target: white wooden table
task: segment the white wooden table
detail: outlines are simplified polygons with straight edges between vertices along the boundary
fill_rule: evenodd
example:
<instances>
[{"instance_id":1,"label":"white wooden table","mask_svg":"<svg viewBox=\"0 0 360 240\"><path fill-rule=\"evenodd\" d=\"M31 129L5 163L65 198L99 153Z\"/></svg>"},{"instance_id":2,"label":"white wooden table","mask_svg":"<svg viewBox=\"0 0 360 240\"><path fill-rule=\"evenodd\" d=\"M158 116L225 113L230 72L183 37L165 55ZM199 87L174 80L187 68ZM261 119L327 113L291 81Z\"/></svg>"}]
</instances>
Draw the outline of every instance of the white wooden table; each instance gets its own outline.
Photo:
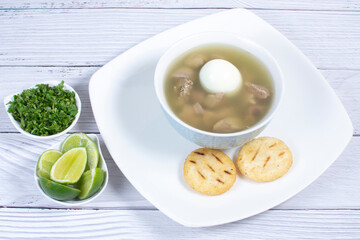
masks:
<instances>
[{"instance_id":1,"label":"white wooden table","mask_svg":"<svg viewBox=\"0 0 360 240\"><path fill-rule=\"evenodd\" d=\"M99 134L91 109L88 92L89 77L104 64L130 47L160 32L193 19L230 8L243 7L251 10L270 23L287 37L307 55L322 73L339 96L349 113L355 128L353 139L343 154L320 178L299 194L282 204L266 212L242 221L210 228L186 228L174 222L156 209L134 189L114 163L105 146L101 146L105 153L109 169L110 179L107 189L98 199L84 206L74 209L66 209L47 200L37 191L33 178L34 167L39 156L44 149L63 138L50 141L32 141L18 133L9 120L2 105L0 107L0 239L42 238L47 239L190 239L281 239L285 238L302 239L306 238L325 239L360 239L360 107L360 4L359 0L272 0L238 0L226 1L204 0L192 1L118 0L61 0L0 0L0 98L43 81L52 80L64 80L78 91L83 103L83 109L79 122L73 130Z\"/></svg>"}]
</instances>

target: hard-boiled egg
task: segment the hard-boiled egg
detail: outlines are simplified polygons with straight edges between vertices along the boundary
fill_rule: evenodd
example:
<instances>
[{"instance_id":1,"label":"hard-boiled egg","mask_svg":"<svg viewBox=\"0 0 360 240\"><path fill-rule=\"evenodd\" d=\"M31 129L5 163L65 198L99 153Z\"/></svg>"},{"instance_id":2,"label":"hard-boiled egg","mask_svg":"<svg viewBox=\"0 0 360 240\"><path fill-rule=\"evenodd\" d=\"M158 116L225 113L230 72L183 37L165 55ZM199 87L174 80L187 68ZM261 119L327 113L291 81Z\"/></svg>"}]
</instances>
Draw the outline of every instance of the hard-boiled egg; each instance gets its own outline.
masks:
<instances>
[{"instance_id":1,"label":"hard-boiled egg","mask_svg":"<svg viewBox=\"0 0 360 240\"><path fill-rule=\"evenodd\" d=\"M221 59L215 59L206 63L201 69L199 75L202 86L209 91L215 93L220 92L227 93L231 93L239 90L242 84L242 77L240 71L231 63L225 60Z\"/></svg>"}]
</instances>

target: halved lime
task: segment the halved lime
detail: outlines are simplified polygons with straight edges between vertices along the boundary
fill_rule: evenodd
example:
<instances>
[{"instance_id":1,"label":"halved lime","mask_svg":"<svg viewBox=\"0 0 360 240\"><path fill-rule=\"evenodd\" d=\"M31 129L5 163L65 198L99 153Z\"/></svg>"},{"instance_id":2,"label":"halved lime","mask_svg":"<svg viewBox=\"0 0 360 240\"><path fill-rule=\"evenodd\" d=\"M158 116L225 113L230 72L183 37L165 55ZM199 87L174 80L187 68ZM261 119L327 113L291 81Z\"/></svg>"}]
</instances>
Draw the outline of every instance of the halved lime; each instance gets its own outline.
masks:
<instances>
[{"instance_id":1,"label":"halved lime","mask_svg":"<svg viewBox=\"0 0 360 240\"><path fill-rule=\"evenodd\" d=\"M61 156L55 163L51 168L50 177L53 181L60 183L67 184L71 184L75 183L79 180L85 169L87 161L87 153L86 148L82 147L77 147L79 148L74 148L68 151Z\"/></svg>"},{"instance_id":2,"label":"halved lime","mask_svg":"<svg viewBox=\"0 0 360 240\"><path fill-rule=\"evenodd\" d=\"M67 201L65 200L70 200L75 198L80 194L80 190L54 182L48 179L41 177L39 177L39 182L41 187L46 194L52 198L58 200Z\"/></svg>"},{"instance_id":3,"label":"halved lime","mask_svg":"<svg viewBox=\"0 0 360 240\"><path fill-rule=\"evenodd\" d=\"M37 168L37 175L48 179L50 178L50 171L54 163L62 156L62 152L59 152L61 151L51 149L44 152L40 157L38 161Z\"/></svg>"},{"instance_id":4,"label":"halved lime","mask_svg":"<svg viewBox=\"0 0 360 240\"><path fill-rule=\"evenodd\" d=\"M96 168L98 164L99 158L99 154L97 146L86 134L82 133L74 133L70 135L63 141L61 148L61 152L65 153L71 149L78 147L85 147L87 151L88 161L88 168L91 169Z\"/></svg>"},{"instance_id":5,"label":"halved lime","mask_svg":"<svg viewBox=\"0 0 360 240\"><path fill-rule=\"evenodd\" d=\"M80 196L79 194L79 199L85 199L90 197L96 193L101 187L105 177L105 174L103 170L99 168L94 168L96 169L91 169L85 172L79 181L76 185L81 191Z\"/></svg>"}]
</instances>

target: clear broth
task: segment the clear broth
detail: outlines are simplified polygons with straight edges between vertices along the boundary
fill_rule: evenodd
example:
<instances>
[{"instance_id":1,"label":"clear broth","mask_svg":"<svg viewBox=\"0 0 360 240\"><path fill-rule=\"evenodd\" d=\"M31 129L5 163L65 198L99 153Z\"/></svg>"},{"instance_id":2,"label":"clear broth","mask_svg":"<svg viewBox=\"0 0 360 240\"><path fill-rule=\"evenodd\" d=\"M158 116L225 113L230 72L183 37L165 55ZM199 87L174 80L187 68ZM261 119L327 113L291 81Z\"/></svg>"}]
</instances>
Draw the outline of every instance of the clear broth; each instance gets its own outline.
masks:
<instances>
[{"instance_id":1,"label":"clear broth","mask_svg":"<svg viewBox=\"0 0 360 240\"><path fill-rule=\"evenodd\" d=\"M272 104L274 91L272 78L266 66L250 53L230 45L218 44L210 44L204 46L193 48L177 58L170 66L167 72L164 88L167 101L173 112L184 122L198 129L210 132L223 133L227 133L240 131L249 128L259 122L268 112ZM230 95L220 93L216 95L207 91L202 86L199 79L199 73L202 66L208 61L213 59L223 59L229 61L240 71L243 81L241 89L234 94ZM248 84L260 86L263 91L265 88L270 95L264 99L259 97L259 92L255 90ZM186 89L183 85L186 78L192 81L191 89L186 92L181 92L181 88Z\"/></svg>"}]
</instances>

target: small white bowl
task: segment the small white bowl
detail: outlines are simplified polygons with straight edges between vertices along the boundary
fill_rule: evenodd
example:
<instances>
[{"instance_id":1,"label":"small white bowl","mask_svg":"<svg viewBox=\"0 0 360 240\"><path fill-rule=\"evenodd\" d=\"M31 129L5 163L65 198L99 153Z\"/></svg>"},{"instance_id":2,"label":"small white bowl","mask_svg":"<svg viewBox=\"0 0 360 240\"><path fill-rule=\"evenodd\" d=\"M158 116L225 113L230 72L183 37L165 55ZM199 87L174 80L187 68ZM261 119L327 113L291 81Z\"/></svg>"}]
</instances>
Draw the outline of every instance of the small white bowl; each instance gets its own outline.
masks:
<instances>
[{"instance_id":1,"label":"small white bowl","mask_svg":"<svg viewBox=\"0 0 360 240\"><path fill-rule=\"evenodd\" d=\"M155 71L154 82L156 94L164 112L167 118L171 124L182 136L200 146L209 148L224 149L235 147L241 145L255 137L269 124L279 106L283 93L283 77L279 65L271 54L261 46L250 40L243 38L231 33L223 32L203 32L188 37L179 41L170 47L162 56L158 62ZM274 90L274 98L271 107L265 117L259 122L248 129L232 133L217 133L209 132L197 129L187 124L177 117L170 108L166 100L164 89L165 76L169 67L178 57L191 49L208 44L223 44L233 46L239 48L248 52L260 60L267 68L273 78Z\"/></svg>"},{"instance_id":2,"label":"small white bowl","mask_svg":"<svg viewBox=\"0 0 360 240\"><path fill-rule=\"evenodd\" d=\"M80 116L81 112L81 101L79 96L75 90L70 86L68 84L64 83L64 89L75 93L75 95L76 105L78 109L78 113L76 114L75 118L69 127L63 131L59 133L52 135L48 136L44 136L34 135L27 132L20 127L20 123L13 118L12 114L8 112L9 107L11 106L7 104L7 103L14 100L14 95L20 94L21 92L16 93L8 96L4 98L4 104L6 112L14 126L18 131L26 136L30 137L30 138L43 140L55 138L60 136L64 134L73 128L77 122ZM49 86L55 86L59 84L60 84L60 82L54 81L50 81L46 82L38 83L39 84L49 84ZM35 86L26 89L35 88L36 88L36 84Z\"/></svg>"},{"instance_id":3,"label":"small white bowl","mask_svg":"<svg viewBox=\"0 0 360 240\"><path fill-rule=\"evenodd\" d=\"M37 167L37 161L36 163L34 173L34 177L36 185L38 189L43 195L46 198L52 201L53 202L66 206L77 206L82 205L88 203L92 201L100 195L105 189L108 183L109 176L108 175L108 170L107 165L102 153L98 137L94 134L87 134L87 136L91 138L96 144L98 148L100 156L98 167L99 168L100 168L105 172L105 176L103 184L100 190L92 196L89 198L82 200L74 200L62 201L54 199L49 196L45 193L41 187L39 182L39 178L36 173ZM55 149L60 151L62 141L58 143L45 150Z\"/></svg>"}]
</instances>

